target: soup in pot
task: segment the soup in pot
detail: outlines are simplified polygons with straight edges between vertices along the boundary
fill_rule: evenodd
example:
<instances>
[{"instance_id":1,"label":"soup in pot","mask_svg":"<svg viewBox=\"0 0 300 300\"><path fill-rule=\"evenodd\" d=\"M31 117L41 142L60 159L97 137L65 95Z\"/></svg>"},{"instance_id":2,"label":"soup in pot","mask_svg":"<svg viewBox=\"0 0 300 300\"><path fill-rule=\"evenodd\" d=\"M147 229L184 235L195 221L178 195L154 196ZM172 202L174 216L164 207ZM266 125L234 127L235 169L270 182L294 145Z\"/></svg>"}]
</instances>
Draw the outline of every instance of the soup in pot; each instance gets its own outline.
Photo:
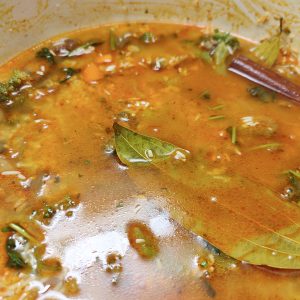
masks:
<instances>
[{"instance_id":1,"label":"soup in pot","mask_svg":"<svg viewBox=\"0 0 300 300\"><path fill-rule=\"evenodd\" d=\"M283 35L288 36L288 30L283 30L258 46L244 39L218 30L173 24L122 24L82 30L61 35L23 52L0 67L0 219L0 299L298 299L300 290L300 236L299 232L300 166L300 106L288 99L229 72L227 68L233 56L244 55L297 82L297 59L282 44Z\"/></svg>"}]
</instances>

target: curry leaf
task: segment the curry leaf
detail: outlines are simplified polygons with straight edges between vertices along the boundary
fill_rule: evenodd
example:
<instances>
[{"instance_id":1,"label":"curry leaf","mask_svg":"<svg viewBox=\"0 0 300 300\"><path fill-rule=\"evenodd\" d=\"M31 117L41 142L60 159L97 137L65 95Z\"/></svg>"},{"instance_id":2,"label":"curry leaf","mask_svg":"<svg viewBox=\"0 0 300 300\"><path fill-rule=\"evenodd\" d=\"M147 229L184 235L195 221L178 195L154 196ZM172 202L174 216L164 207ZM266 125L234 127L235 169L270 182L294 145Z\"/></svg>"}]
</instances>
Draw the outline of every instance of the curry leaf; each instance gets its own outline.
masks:
<instances>
[{"instance_id":1,"label":"curry leaf","mask_svg":"<svg viewBox=\"0 0 300 300\"><path fill-rule=\"evenodd\" d=\"M280 34L277 35L269 39L267 39L261 42L258 46L254 48L254 53L257 58L264 62L264 64L268 67L272 67L276 62L278 58L280 50Z\"/></svg>"},{"instance_id":2,"label":"curry leaf","mask_svg":"<svg viewBox=\"0 0 300 300\"><path fill-rule=\"evenodd\" d=\"M236 259L258 265L266 265L277 268L300 269L300 208L294 204L284 201L274 192L262 184L236 174L217 171L214 166L210 166L202 159L196 157L188 156L184 162L177 163L174 154L177 150L181 153L187 153L180 148L168 143L136 133L119 125L114 124L117 153L122 162L132 167L127 171L136 184L167 200L167 207L172 217L180 224L188 230L203 237L216 247L226 254ZM151 164L157 168L155 172L150 172L143 168L134 168L135 164L147 166ZM149 149L155 154L152 158L147 155Z\"/></svg>"},{"instance_id":3,"label":"curry leaf","mask_svg":"<svg viewBox=\"0 0 300 300\"><path fill-rule=\"evenodd\" d=\"M122 162L126 165L137 164L143 165L147 164L156 163L166 160L170 158L174 158L178 160L185 160L189 152L172 144L155 138L139 134L124 127L116 123L113 126L115 134L116 149L118 156Z\"/></svg>"}]
</instances>

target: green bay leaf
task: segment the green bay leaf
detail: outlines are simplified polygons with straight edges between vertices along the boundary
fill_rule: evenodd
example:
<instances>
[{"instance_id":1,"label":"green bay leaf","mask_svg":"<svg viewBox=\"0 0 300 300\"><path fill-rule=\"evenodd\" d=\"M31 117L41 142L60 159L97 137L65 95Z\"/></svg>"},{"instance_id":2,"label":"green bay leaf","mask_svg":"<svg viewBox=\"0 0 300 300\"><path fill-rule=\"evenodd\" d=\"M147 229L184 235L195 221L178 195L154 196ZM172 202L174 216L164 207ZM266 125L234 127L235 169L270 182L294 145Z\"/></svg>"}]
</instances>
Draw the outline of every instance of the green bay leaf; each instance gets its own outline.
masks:
<instances>
[{"instance_id":1,"label":"green bay leaf","mask_svg":"<svg viewBox=\"0 0 300 300\"><path fill-rule=\"evenodd\" d=\"M142 165L153 164L173 158L179 160L185 160L189 153L187 151L172 144L155 138L139 134L120 125L116 123L113 126L115 134L116 149L118 156L122 162L126 165L137 164Z\"/></svg>"},{"instance_id":2,"label":"green bay leaf","mask_svg":"<svg viewBox=\"0 0 300 300\"><path fill-rule=\"evenodd\" d=\"M300 269L300 210L296 205L284 201L274 192L267 187L250 179L231 173L222 173L190 155L185 157L186 161L177 162L175 152L188 153L187 151L166 142L139 134L121 126L114 124L117 154L122 162L131 168L127 171L134 182L157 197L164 197L168 202L167 208L173 218L186 229L202 237L226 254L238 260L257 265L265 265L278 268L293 269ZM156 167L157 172L149 172L149 168L135 168L134 165L152 165ZM150 149L155 155L150 158L145 153Z\"/></svg>"}]
</instances>

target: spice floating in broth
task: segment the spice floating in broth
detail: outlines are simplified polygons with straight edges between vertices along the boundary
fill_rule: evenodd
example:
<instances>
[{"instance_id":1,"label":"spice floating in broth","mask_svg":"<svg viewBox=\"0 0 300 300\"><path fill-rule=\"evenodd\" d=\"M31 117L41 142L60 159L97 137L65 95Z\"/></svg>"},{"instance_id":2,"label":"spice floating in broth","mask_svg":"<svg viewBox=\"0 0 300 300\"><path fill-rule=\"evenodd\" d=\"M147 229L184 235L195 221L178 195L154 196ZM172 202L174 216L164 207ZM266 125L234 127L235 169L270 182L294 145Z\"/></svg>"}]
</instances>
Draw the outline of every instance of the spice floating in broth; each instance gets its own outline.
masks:
<instances>
[{"instance_id":1,"label":"spice floating in broth","mask_svg":"<svg viewBox=\"0 0 300 300\"><path fill-rule=\"evenodd\" d=\"M280 197L266 186L236 174L229 175L226 181L213 175L207 166L196 164L191 156L185 158L181 164L176 163L175 155L170 156L174 151L178 151L178 147L160 140L139 134L116 123L114 123L116 150L118 156L123 163L130 167L151 165L157 168L162 174L166 174L175 183L170 185L173 189L173 193L177 195L176 200L171 205L174 211L173 218L183 226L194 233L205 237L208 241L226 254L236 259L246 261L252 264L272 266L277 268L300 269L300 226L297 222L300 218L300 210L293 205L283 201ZM179 190L193 194L197 201L191 206ZM267 149L273 149L278 144L259 145L252 150ZM217 201L210 201L206 195L210 195L210 186L214 186L214 197ZM237 191L243 191L243 199L236 199ZM260 214L254 212L253 207L260 207ZM148 152L154 153L149 158ZM232 136L233 141L237 138Z\"/></svg>"},{"instance_id":2,"label":"spice floating in broth","mask_svg":"<svg viewBox=\"0 0 300 300\"><path fill-rule=\"evenodd\" d=\"M295 101L300 103L300 87L279 74L256 63L247 57L241 56L234 57L229 66L229 70L239 75L248 79L253 82L261 85L273 91L283 95Z\"/></svg>"}]
</instances>

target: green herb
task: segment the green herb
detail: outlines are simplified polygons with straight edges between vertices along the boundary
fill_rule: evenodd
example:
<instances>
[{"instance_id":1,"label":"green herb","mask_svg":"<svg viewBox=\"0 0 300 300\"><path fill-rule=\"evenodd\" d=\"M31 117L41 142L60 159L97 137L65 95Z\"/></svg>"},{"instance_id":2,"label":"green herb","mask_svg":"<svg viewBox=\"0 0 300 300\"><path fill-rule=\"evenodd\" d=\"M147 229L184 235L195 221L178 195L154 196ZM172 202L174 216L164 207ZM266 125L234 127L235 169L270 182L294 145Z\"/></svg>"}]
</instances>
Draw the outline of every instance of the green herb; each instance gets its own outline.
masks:
<instances>
[{"instance_id":1,"label":"green herb","mask_svg":"<svg viewBox=\"0 0 300 300\"><path fill-rule=\"evenodd\" d=\"M9 236L6 242L6 251L8 256L8 260L7 263L8 267L17 269L21 269L27 266L21 254L17 251L16 252L17 244L18 243L16 240L14 236Z\"/></svg>"},{"instance_id":2,"label":"green herb","mask_svg":"<svg viewBox=\"0 0 300 300\"><path fill-rule=\"evenodd\" d=\"M59 82L61 83L65 83L67 81L74 75L79 71L72 68L65 68L62 70L65 74L65 78Z\"/></svg>"},{"instance_id":3,"label":"green herb","mask_svg":"<svg viewBox=\"0 0 300 300\"><path fill-rule=\"evenodd\" d=\"M16 251L11 251L7 252L8 257L8 261L7 263L8 267L9 267L17 269L21 269L27 266L26 265L26 264L20 253Z\"/></svg>"},{"instance_id":4,"label":"green herb","mask_svg":"<svg viewBox=\"0 0 300 300\"><path fill-rule=\"evenodd\" d=\"M10 106L15 103L20 103L23 98L23 95L19 93L16 93L21 86L25 81L30 80L30 76L25 72L18 70L14 70L11 75L11 76L7 82L0 82L0 102L2 102L8 106Z\"/></svg>"},{"instance_id":5,"label":"green herb","mask_svg":"<svg viewBox=\"0 0 300 300\"><path fill-rule=\"evenodd\" d=\"M231 142L232 144L236 144L237 142L237 128L234 126L230 127L228 127L227 130L228 134L229 133L231 137Z\"/></svg>"},{"instance_id":6,"label":"green herb","mask_svg":"<svg viewBox=\"0 0 300 300\"><path fill-rule=\"evenodd\" d=\"M147 44L154 43L157 41L157 37L151 32L146 32L141 36L141 40L145 43Z\"/></svg>"},{"instance_id":7,"label":"green herb","mask_svg":"<svg viewBox=\"0 0 300 300\"><path fill-rule=\"evenodd\" d=\"M275 93L264 88L259 86L254 86L256 87L252 87L248 89L247 88L248 93L253 97L257 98L261 101L266 103L273 102L276 96L276 94Z\"/></svg>"},{"instance_id":8,"label":"green herb","mask_svg":"<svg viewBox=\"0 0 300 300\"><path fill-rule=\"evenodd\" d=\"M110 50L115 51L117 48L117 42L118 38L114 31L112 30L110 30L109 40Z\"/></svg>"},{"instance_id":9,"label":"green herb","mask_svg":"<svg viewBox=\"0 0 300 300\"><path fill-rule=\"evenodd\" d=\"M264 144L256 146L251 148L250 150L258 150L265 149L271 151L278 150L281 146L281 144L279 143L267 143L269 144Z\"/></svg>"},{"instance_id":10,"label":"green herb","mask_svg":"<svg viewBox=\"0 0 300 300\"><path fill-rule=\"evenodd\" d=\"M280 18L279 32L272 37L268 39L263 40L258 46L253 49L254 53L255 56L259 59L268 67L272 67L276 62L279 56L281 47L281 41L282 33L289 34L289 32L284 31L283 28L283 18Z\"/></svg>"},{"instance_id":11,"label":"green herb","mask_svg":"<svg viewBox=\"0 0 300 300\"><path fill-rule=\"evenodd\" d=\"M200 38L199 42L199 46L200 46L202 50L206 50L215 63L217 69L220 73L224 73L226 69L226 61L229 56L234 54L235 51L240 47L238 39L234 37L228 33L221 32L216 29L212 35L206 35Z\"/></svg>"},{"instance_id":12,"label":"green herb","mask_svg":"<svg viewBox=\"0 0 300 300\"><path fill-rule=\"evenodd\" d=\"M30 79L30 78L29 74L23 71L19 70L14 70L10 78L7 83L7 84L11 90L12 88L12 90L20 87L25 81Z\"/></svg>"},{"instance_id":13,"label":"green herb","mask_svg":"<svg viewBox=\"0 0 300 300\"><path fill-rule=\"evenodd\" d=\"M220 120L225 119L225 116L223 115L211 115L213 116L209 116L208 119L209 120Z\"/></svg>"},{"instance_id":14,"label":"green herb","mask_svg":"<svg viewBox=\"0 0 300 300\"><path fill-rule=\"evenodd\" d=\"M206 268L208 266L208 262L205 260L203 260L200 264L201 267Z\"/></svg>"},{"instance_id":15,"label":"green herb","mask_svg":"<svg viewBox=\"0 0 300 300\"><path fill-rule=\"evenodd\" d=\"M119 36L117 36L115 32L111 29L109 35L109 42L110 50L112 51L116 51L117 49L121 49L126 46L129 42L132 36L132 34L130 33L124 33L123 35Z\"/></svg>"},{"instance_id":16,"label":"green herb","mask_svg":"<svg viewBox=\"0 0 300 300\"><path fill-rule=\"evenodd\" d=\"M264 62L264 64L268 67L272 67L276 62L278 58L280 51L280 45L281 35L279 34L269 39L267 39L261 42L258 46L254 48L254 53L257 58Z\"/></svg>"},{"instance_id":17,"label":"green herb","mask_svg":"<svg viewBox=\"0 0 300 300\"><path fill-rule=\"evenodd\" d=\"M158 253L159 250L158 245L158 241L154 235L151 231L145 224L138 222L133 222L128 224L127 229L128 237L130 244L138 253L141 257L148 259L154 258Z\"/></svg>"},{"instance_id":18,"label":"green herb","mask_svg":"<svg viewBox=\"0 0 300 300\"><path fill-rule=\"evenodd\" d=\"M223 108L226 106L221 104L219 104L221 105L218 105L214 106L208 108L213 111L224 109Z\"/></svg>"},{"instance_id":19,"label":"green herb","mask_svg":"<svg viewBox=\"0 0 300 300\"><path fill-rule=\"evenodd\" d=\"M46 224L48 224L58 211L65 211L67 215L68 214L70 215L73 213L71 209L76 207L78 204L78 200L80 195L77 195L77 200L69 195L67 195L59 202L51 205L47 204L42 208L37 211L36 210L34 214L32 214L32 218L38 219L42 222Z\"/></svg>"},{"instance_id":20,"label":"green herb","mask_svg":"<svg viewBox=\"0 0 300 300\"><path fill-rule=\"evenodd\" d=\"M9 226L11 229L18 233L25 238L30 241L36 244L38 244L38 241L22 227L21 226L14 223L10 223Z\"/></svg>"},{"instance_id":21,"label":"green herb","mask_svg":"<svg viewBox=\"0 0 300 300\"><path fill-rule=\"evenodd\" d=\"M297 171L291 170L289 170L288 173L288 178L290 183L292 187L292 198L295 198L297 202L298 201L300 200L300 171L296 170Z\"/></svg>"},{"instance_id":22,"label":"green herb","mask_svg":"<svg viewBox=\"0 0 300 300\"><path fill-rule=\"evenodd\" d=\"M144 165L160 162L167 160L171 158L178 160L186 160L189 152L172 144L155 138L139 134L124 127L116 123L113 126L115 134L115 141L117 154L119 158L124 164L129 165L133 164Z\"/></svg>"},{"instance_id":23,"label":"green herb","mask_svg":"<svg viewBox=\"0 0 300 300\"><path fill-rule=\"evenodd\" d=\"M210 100L211 99L211 95L209 91L207 90L203 90L205 91L201 92L200 97L201 99L206 100Z\"/></svg>"},{"instance_id":24,"label":"green herb","mask_svg":"<svg viewBox=\"0 0 300 300\"><path fill-rule=\"evenodd\" d=\"M194 52L196 58L199 58L205 62L209 64L210 64L214 61L213 60L211 56L208 51L205 51L198 49Z\"/></svg>"},{"instance_id":25,"label":"green herb","mask_svg":"<svg viewBox=\"0 0 300 300\"><path fill-rule=\"evenodd\" d=\"M48 48L44 48L46 47L43 48L36 53L36 55L39 59L40 58L47 60L50 64L55 64L55 53Z\"/></svg>"},{"instance_id":26,"label":"green herb","mask_svg":"<svg viewBox=\"0 0 300 300\"><path fill-rule=\"evenodd\" d=\"M56 209L52 207L47 205L44 209L43 215L43 219L44 218L48 219L53 217L56 213Z\"/></svg>"},{"instance_id":27,"label":"green herb","mask_svg":"<svg viewBox=\"0 0 300 300\"><path fill-rule=\"evenodd\" d=\"M175 164L176 160L155 159L150 151L150 159L148 150L160 149L164 154L166 150L164 146L156 143L157 139L143 136L130 130L114 126L116 134L115 139L117 154L121 161L132 169L130 174L133 181L138 182L141 188L148 188L150 182L157 184L162 188L166 186L160 184L162 178L168 177L168 194L172 196L172 201L169 201L171 217L188 230L199 236L203 236L226 254L236 259L246 261L251 264L260 265L266 265L277 268L300 269L300 231L297 222L300 218L300 211L293 205L282 200L277 194L261 183L256 182L240 175L224 172L221 176L216 174L213 167L207 164L204 157L189 156L184 162ZM142 171L144 180L140 180L141 174L138 167L139 165L156 167L156 170ZM214 186L214 198L205 196L210 190ZM243 197L237 197L237 190L244 190ZM253 213L253 207L260 207L260 214ZM130 243L134 245L144 242L142 238ZM214 212L214 218L212 218L210 212ZM175 157L168 154L168 158ZM185 197L187 192L190 197ZM277 220L271 223L270 220Z\"/></svg>"},{"instance_id":28,"label":"green herb","mask_svg":"<svg viewBox=\"0 0 300 300\"><path fill-rule=\"evenodd\" d=\"M9 87L7 83L1 83L0 81L0 102L8 102L10 98L9 97Z\"/></svg>"},{"instance_id":29,"label":"green herb","mask_svg":"<svg viewBox=\"0 0 300 300\"><path fill-rule=\"evenodd\" d=\"M65 199L60 203L59 202L59 207L60 207L64 210L65 210L76 207L77 205L76 201L69 195L67 195L63 198ZM77 200L78 200L80 195L77 195Z\"/></svg>"},{"instance_id":30,"label":"green herb","mask_svg":"<svg viewBox=\"0 0 300 300\"><path fill-rule=\"evenodd\" d=\"M288 173L294 177L300 180L300 171L296 170L295 171L293 170L289 170Z\"/></svg>"},{"instance_id":31,"label":"green herb","mask_svg":"<svg viewBox=\"0 0 300 300\"><path fill-rule=\"evenodd\" d=\"M86 165L90 165L91 163L91 161L89 160L84 160L84 164Z\"/></svg>"},{"instance_id":32,"label":"green herb","mask_svg":"<svg viewBox=\"0 0 300 300\"><path fill-rule=\"evenodd\" d=\"M101 45L103 42L99 40L91 40L93 41L89 41L82 45L76 48L70 52L69 51L68 57L80 56L84 55L89 54L95 51L95 47Z\"/></svg>"},{"instance_id":33,"label":"green herb","mask_svg":"<svg viewBox=\"0 0 300 300\"><path fill-rule=\"evenodd\" d=\"M1 231L1 232L5 233L14 231L8 226L6 226L2 228Z\"/></svg>"}]
</instances>

